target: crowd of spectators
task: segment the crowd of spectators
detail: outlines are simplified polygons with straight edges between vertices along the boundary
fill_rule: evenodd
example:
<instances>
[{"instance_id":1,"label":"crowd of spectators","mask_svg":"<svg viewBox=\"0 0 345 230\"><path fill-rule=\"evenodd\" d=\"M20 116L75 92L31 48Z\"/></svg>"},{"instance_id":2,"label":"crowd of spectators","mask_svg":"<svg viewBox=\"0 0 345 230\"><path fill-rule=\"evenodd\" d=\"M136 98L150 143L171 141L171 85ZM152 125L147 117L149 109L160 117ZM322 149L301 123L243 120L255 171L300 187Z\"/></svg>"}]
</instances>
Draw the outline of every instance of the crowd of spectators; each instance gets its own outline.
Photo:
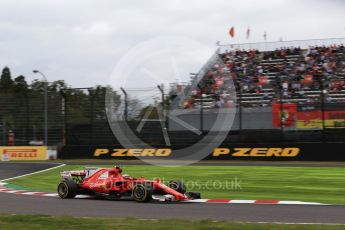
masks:
<instances>
[{"instance_id":1,"label":"crowd of spectators","mask_svg":"<svg viewBox=\"0 0 345 230\"><path fill-rule=\"evenodd\" d=\"M306 49L302 49L298 47L287 48L283 48L272 51L261 52L257 50L244 50L226 51L218 56L220 57L209 70L199 83L198 88L192 91L192 96L184 102L183 108L194 108L202 106L213 107L229 107L234 106L235 101L231 93L236 87L237 99L241 98L246 106L268 106L281 98L285 101L298 103L317 102L321 101L321 92L324 93L323 98L328 102L345 102L345 49L343 45L333 45L329 46L317 46Z\"/></svg>"}]
</instances>

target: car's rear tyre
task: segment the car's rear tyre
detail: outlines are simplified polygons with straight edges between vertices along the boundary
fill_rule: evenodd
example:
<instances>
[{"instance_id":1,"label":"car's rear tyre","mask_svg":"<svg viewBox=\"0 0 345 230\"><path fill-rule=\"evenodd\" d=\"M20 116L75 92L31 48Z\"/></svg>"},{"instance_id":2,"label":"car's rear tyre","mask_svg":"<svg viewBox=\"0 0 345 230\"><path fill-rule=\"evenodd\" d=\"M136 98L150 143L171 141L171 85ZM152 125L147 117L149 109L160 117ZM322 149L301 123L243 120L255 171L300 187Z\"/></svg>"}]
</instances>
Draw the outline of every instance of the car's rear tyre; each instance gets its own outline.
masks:
<instances>
[{"instance_id":1,"label":"car's rear tyre","mask_svg":"<svg viewBox=\"0 0 345 230\"><path fill-rule=\"evenodd\" d=\"M67 199L74 198L77 194L78 189L78 185L72 180L68 179L65 179L59 183L57 190L58 194L60 198Z\"/></svg>"},{"instance_id":2,"label":"car's rear tyre","mask_svg":"<svg viewBox=\"0 0 345 230\"><path fill-rule=\"evenodd\" d=\"M182 194L186 193L186 187L182 181L181 181L175 180L177 181L171 181L168 183L168 187L169 187Z\"/></svg>"},{"instance_id":3,"label":"car's rear tyre","mask_svg":"<svg viewBox=\"0 0 345 230\"><path fill-rule=\"evenodd\" d=\"M152 198L152 187L150 184L144 183L136 183L132 190L132 196L135 201L140 202L149 202Z\"/></svg>"}]
</instances>

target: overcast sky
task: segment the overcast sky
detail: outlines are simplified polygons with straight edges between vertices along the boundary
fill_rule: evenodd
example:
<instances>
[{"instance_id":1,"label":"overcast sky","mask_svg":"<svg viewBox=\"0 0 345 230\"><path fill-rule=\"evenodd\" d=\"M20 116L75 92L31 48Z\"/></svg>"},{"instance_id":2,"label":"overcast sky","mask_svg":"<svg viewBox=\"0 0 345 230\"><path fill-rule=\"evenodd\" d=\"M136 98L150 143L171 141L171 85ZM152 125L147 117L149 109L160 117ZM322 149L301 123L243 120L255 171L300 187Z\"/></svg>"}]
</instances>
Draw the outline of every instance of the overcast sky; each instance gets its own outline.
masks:
<instances>
[{"instance_id":1,"label":"overcast sky","mask_svg":"<svg viewBox=\"0 0 345 230\"><path fill-rule=\"evenodd\" d=\"M32 69L38 69L44 73L50 81L62 79L74 87L86 87L98 84L106 84L108 79L119 60L135 46L147 40L154 39L161 36L181 36L192 39L213 50L217 41L223 43L236 43L264 41L263 34L267 30L267 41L277 41L281 37L286 40L341 37L345 37L345 1L337 0L264 0L258 1L242 0L238 1L222 0L25 0L21 1L9 0L0 0L0 67L9 66L14 77L22 74L30 81L37 77L32 73ZM230 26L235 26L236 34L235 39L230 39L228 33ZM251 38L246 40L246 30L249 25L251 30ZM194 65L189 72L198 71Z\"/></svg>"}]
</instances>

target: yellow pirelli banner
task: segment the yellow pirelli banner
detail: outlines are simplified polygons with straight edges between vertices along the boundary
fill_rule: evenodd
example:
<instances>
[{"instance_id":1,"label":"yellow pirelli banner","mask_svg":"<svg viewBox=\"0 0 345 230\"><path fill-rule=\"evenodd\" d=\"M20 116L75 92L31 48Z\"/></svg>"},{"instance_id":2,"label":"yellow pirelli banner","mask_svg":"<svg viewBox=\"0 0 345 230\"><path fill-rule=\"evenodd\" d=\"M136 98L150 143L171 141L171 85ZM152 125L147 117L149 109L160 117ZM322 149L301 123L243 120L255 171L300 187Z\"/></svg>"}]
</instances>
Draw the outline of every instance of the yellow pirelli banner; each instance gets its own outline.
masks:
<instances>
[{"instance_id":1,"label":"yellow pirelli banner","mask_svg":"<svg viewBox=\"0 0 345 230\"><path fill-rule=\"evenodd\" d=\"M0 159L7 159L11 161L19 161L24 160L22 161L31 160L46 160L47 158L47 147L45 146L3 146L1 147L0 148Z\"/></svg>"}]
</instances>

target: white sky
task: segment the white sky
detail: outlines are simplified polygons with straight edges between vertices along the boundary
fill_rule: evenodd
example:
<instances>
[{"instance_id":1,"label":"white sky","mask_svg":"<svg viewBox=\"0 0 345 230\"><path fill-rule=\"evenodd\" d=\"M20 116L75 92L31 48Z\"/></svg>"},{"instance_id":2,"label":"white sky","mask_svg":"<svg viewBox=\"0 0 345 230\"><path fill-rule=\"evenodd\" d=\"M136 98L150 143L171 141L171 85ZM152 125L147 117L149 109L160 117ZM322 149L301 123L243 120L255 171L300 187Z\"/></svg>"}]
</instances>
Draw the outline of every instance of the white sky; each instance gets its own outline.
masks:
<instances>
[{"instance_id":1,"label":"white sky","mask_svg":"<svg viewBox=\"0 0 345 230\"><path fill-rule=\"evenodd\" d=\"M14 77L22 74L30 81L37 77L32 73L32 69L38 69L44 73L50 81L62 79L74 87L86 87L98 84L106 84L115 66L124 55L133 47L141 42L161 36L183 36L199 42L213 50L217 41L224 43L238 43L263 41L263 32L267 31L268 41L277 41L281 37L285 40L322 38L345 37L345 0L265 0L258 1L244 0L239 1L221 0L50 0L0 0L0 67L9 66ZM227 32L231 26L235 26L236 32L236 38L231 40ZM246 30L249 25L251 29L251 39L246 40ZM199 69L191 69L191 73Z\"/></svg>"}]
</instances>

